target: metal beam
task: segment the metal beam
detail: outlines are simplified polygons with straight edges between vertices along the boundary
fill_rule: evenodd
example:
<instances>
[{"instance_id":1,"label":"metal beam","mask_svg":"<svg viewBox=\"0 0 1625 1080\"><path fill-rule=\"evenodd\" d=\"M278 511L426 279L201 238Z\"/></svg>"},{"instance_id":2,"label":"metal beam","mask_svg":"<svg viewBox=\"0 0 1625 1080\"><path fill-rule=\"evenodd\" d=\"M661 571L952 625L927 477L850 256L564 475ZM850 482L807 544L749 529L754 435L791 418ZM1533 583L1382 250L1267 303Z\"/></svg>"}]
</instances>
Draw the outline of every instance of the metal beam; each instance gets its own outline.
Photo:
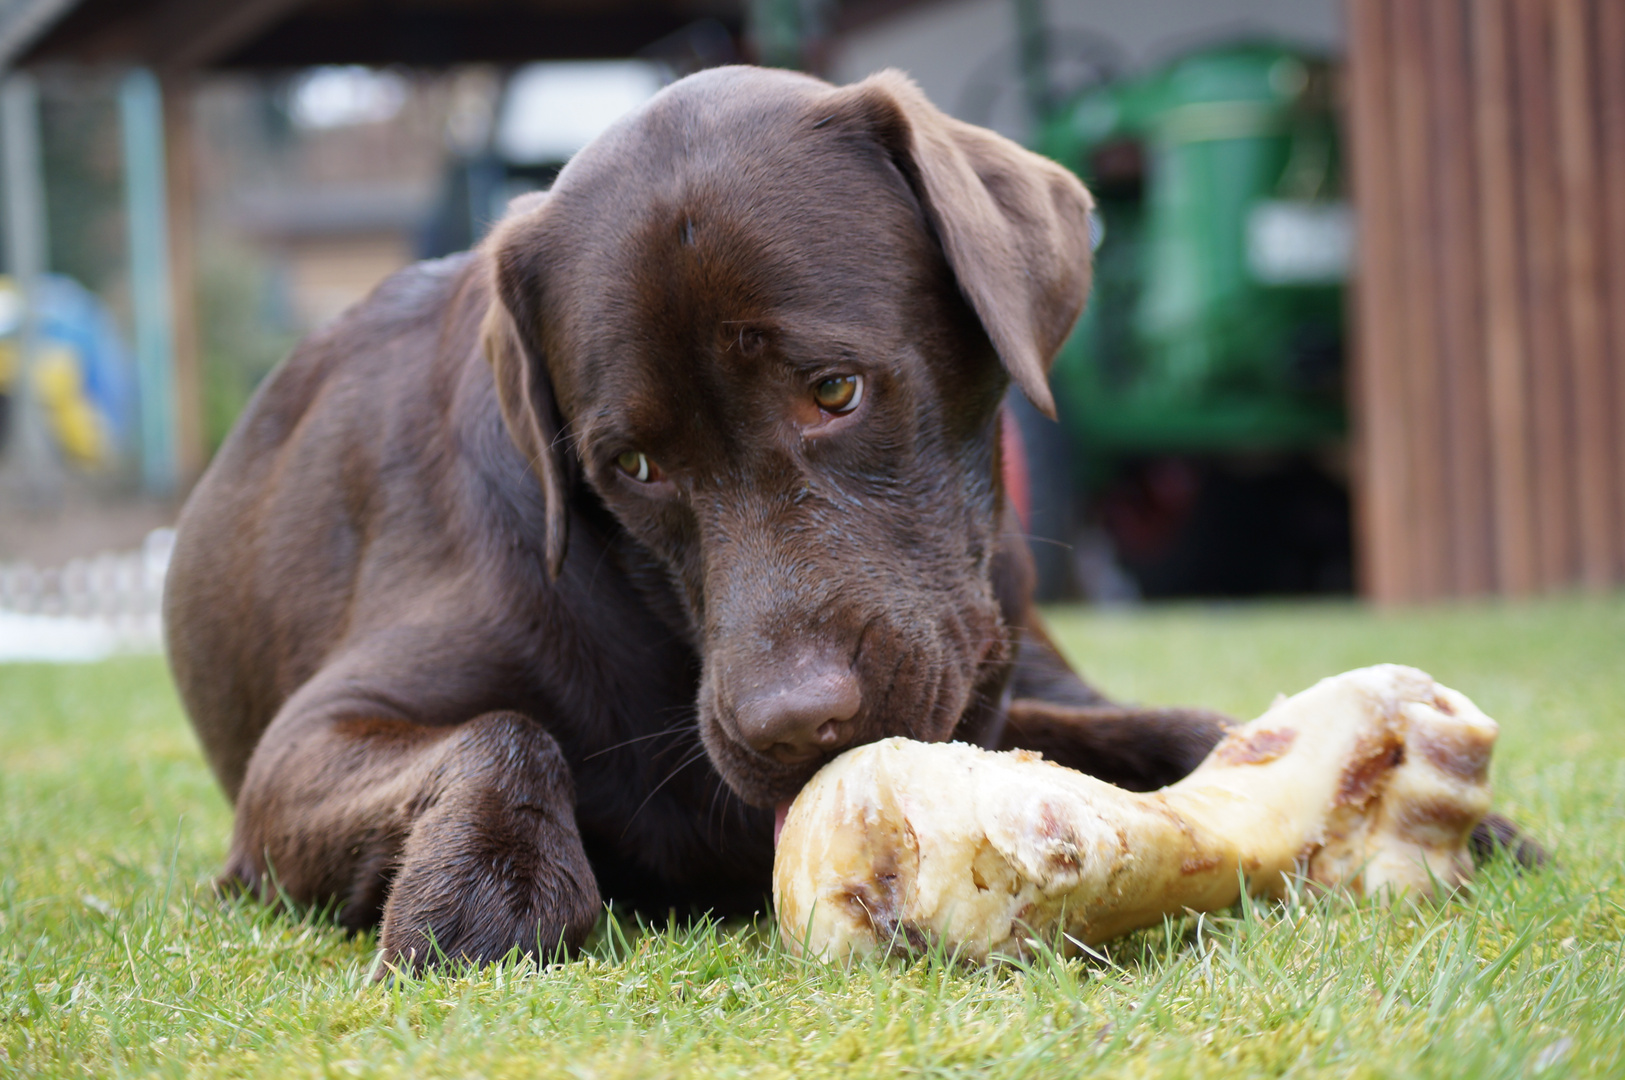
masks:
<instances>
[{"instance_id":1,"label":"metal beam","mask_svg":"<svg viewBox=\"0 0 1625 1080\"><path fill-rule=\"evenodd\" d=\"M16 420L10 463L20 480L21 493L28 502L38 504L50 502L58 492L60 476L49 440L43 406L36 389L35 368L38 357L38 286L48 266L45 197L40 149L38 91L31 76L15 72L0 85L0 179L3 183L6 265L23 306L17 341L18 368L13 387L12 411Z\"/></svg>"},{"instance_id":2,"label":"metal beam","mask_svg":"<svg viewBox=\"0 0 1625 1080\"><path fill-rule=\"evenodd\" d=\"M134 321L140 418L142 480L147 493L167 497L177 489L177 469L175 439L174 336L168 236L162 105L158 79L148 70L138 69L128 73L121 86L119 99L123 140L130 260L131 296Z\"/></svg>"},{"instance_id":3,"label":"metal beam","mask_svg":"<svg viewBox=\"0 0 1625 1080\"><path fill-rule=\"evenodd\" d=\"M79 0L10 0L0 6L0 71L10 67L13 60L33 43L63 15L76 4Z\"/></svg>"},{"instance_id":4,"label":"metal beam","mask_svg":"<svg viewBox=\"0 0 1625 1080\"><path fill-rule=\"evenodd\" d=\"M239 68L273 68L327 64L349 64L437 66L470 62L517 63L540 59L583 59L627 56L691 24L694 13L662 4L632 4L600 10L589 5L559 9L527 4L402 4L395 5L386 19L374 5L314 5L294 12L217 61L219 66ZM738 23L725 15L719 20L732 31Z\"/></svg>"},{"instance_id":5,"label":"metal beam","mask_svg":"<svg viewBox=\"0 0 1625 1080\"><path fill-rule=\"evenodd\" d=\"M233 2L218 0L163 0L149 15L148 57L153 66L161 68L185 68L206 66L231 53L284 16L305 4L308 0L237 0Z\"/></svg>"}]
</instances>

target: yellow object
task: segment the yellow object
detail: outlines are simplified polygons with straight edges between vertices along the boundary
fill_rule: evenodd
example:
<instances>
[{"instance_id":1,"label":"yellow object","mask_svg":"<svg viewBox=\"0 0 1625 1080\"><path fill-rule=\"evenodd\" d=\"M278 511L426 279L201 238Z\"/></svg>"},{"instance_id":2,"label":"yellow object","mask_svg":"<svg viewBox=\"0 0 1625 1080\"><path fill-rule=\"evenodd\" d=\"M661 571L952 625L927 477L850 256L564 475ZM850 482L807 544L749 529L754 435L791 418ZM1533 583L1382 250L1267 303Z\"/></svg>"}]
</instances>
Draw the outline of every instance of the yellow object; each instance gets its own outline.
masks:
<instances>
[{"instance_id":1,"label":"yellow object","mask_svg":"<svg viewBox=\"0 0 1625 1080\"><path fill-rule=\"evenodd\" d=\"M43 405L56 442L76 466L89 467L101 464L107 454L108 442L101 418L84 393L83 377L77 358L72 350L63 346L52 346L39 356L33 372L34 391Z\"/></svg>"},{"instance_id":2,"label":"yellow object","mask_svg":"<svg viewBox=\"0 0 1625 1080\"><path fill-rule=\"evenodd\" d=\"M19 348L15 337L21 314L21 299L9 276L0 274L0 393L7 392L17 377Z\"/></svg>"}]
</instances>

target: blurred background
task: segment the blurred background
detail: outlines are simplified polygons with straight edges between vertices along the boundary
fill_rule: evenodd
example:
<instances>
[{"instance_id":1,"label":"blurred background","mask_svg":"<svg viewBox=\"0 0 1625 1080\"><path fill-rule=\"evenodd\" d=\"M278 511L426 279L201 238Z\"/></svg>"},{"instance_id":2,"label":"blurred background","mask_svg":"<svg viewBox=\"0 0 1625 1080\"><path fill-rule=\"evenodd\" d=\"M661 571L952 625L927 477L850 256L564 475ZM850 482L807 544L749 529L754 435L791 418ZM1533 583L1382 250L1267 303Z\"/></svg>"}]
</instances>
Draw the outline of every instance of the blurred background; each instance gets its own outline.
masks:
<instances>
[{"instance_id":1,"label":"blurred background","mask_svg":"<svg viewBox=\"0 0 1625 1080\"><path fill-rule=\"evenodd\" d=\"M1122 604L1157 598L1353 594L1384 603L1615 587L1625 580L1625 4L1612 0L720 0L0 0L0 656L73 656L152 646L173 516L259 381L301 336L327 323L398 267L474 244L515 194L544 187L580 145L668 82L709 66L743 61L802 69L845 83L887 66L906 70L941 109L1009 135L1079 173L1097 195L1095 296L1055 367L1059 424L1012 398L1025 473L1014 494L1032 539L1044 598Z\"/></svg>"}]
</instances>

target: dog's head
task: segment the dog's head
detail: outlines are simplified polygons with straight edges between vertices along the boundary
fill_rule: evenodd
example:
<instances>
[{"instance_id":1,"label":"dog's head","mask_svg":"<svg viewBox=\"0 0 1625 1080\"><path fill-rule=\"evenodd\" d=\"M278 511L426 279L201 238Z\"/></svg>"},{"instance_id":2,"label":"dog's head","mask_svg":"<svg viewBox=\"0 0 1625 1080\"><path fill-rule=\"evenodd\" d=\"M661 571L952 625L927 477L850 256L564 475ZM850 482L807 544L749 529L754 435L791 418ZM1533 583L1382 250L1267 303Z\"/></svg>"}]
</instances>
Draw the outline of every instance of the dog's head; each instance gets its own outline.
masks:
<instances>
[{"instance_id":1,"label":"dog's head","mask_svg":"<svg viewBox=\"0 0 1625 1080\"><path fill-rule=\"evenodd\" d=\"M685 604L704 663L698 713L703 739L718 770L744 799L763 806L789 798L822 761L843 747L895 734L942 741L978 699L1001 689L1010 649L989 578L1002 500L997 465L999 402L1012 377L1041 410L1053 412L1046 370L1084 303L1089 278L1088 195L1072 174L994 134L945 117L905 77L887 72L845 89L792 73L728 67L677 82L575 157L549 193L518 203L488 241L497 294L484 333L509 431L532 462L548 499L550 571L563 565L570 477L578 475L666 570Z\"/></svg>"}]
</instances>

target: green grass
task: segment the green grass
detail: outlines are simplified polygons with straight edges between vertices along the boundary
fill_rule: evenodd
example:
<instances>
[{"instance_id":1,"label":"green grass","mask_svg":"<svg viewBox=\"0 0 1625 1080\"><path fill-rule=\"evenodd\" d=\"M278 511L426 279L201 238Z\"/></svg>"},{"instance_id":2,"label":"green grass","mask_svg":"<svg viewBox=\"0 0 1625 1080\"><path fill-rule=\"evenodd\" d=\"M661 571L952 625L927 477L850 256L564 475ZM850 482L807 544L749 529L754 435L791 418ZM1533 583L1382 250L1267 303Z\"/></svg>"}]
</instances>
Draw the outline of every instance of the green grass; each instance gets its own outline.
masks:
<instances>
[{"instance_id":1,"label":"green grass","mask_svg":"<svg viewBox=\"0 0 1625 1080\"><path fill-rule=\"evenodd\" d=\"M779 947L770 924L641 928L605 920L586 959L540 971L525 961L387 985L369 983L376 941L213 895L208 885L224 854L231 818L196 750L159 661L134 658L85 667L0 666L0 1075L414 1076L517 1077L932 1075L1157 1077L1621 1075L1625 1053L1625 598L1381 614L1343 605L1152 609L1144 613L1055 613L1059 637L1106 689L1129 698L1202 704L1247 716L1324 675L1384 659L1413 663L1470 695L1503 725L1495 769L1498 803L1558 851L1559 870L1526 877L1496 863L1467 895L1439 907L1388 909L1334 902L1246 909L1139 933L1109 948L1106 961L1057 960L967 972L937 960L832 968L798 962Z\"/></svg>"}]
</instances>

